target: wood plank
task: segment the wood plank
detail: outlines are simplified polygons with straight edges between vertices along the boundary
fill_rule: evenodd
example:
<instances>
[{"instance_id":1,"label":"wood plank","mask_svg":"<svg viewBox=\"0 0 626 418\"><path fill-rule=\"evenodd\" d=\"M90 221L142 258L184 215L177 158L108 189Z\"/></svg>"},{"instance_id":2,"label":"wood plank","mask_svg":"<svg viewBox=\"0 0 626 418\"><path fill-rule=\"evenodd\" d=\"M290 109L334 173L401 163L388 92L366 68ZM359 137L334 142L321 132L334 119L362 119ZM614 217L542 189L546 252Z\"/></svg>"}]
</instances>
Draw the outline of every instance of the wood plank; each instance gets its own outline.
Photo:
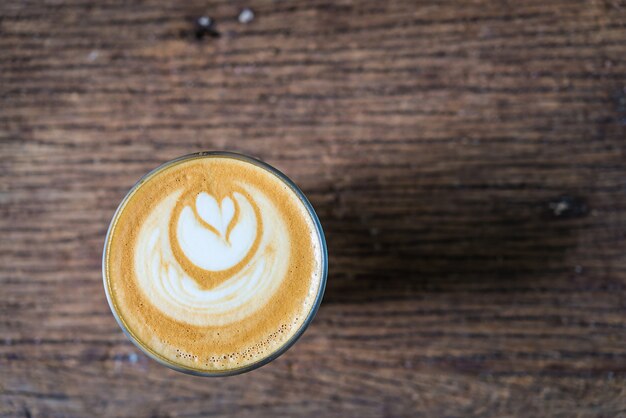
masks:
<instances>
[{"instance_id":1,"label":"wood plank","mask_svg":"<svg viewBox=\"0 0 626 418\"><path fill-rule=\"evenodd\" d=\"M234 1L142 2L69 0L62 2L25 1L0 3L0 398L0 416L49 417L115 416L130 417L268 416L381 417L403 416L604 417L626 415L626 162L626 3L620 0L434 1ZM260 157L290 175L310 197L326 231L330 257L328 289L317 318L299 343L272 364L245 375L211 381L179 374L150 361L125 339L110 313L101 284L101 252L107 225L120 199L141 175L163 162L188 152L215 149L235 150ZM193 21L206 13L215 18L220 36L197 39ZM252 7L256 18L245 26L236 20L241 7Z\"/></svg>"}]
</instances>

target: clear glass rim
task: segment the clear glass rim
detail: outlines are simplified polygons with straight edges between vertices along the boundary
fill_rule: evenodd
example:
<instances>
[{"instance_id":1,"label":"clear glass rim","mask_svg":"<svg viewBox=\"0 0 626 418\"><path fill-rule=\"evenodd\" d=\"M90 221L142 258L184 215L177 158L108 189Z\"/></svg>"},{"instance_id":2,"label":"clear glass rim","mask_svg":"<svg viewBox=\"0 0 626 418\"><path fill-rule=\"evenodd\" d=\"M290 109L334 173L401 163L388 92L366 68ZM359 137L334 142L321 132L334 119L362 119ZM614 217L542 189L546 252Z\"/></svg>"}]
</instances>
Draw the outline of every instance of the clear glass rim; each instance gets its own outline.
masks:
<instances>
[{"instance_id":1,"label":"clear glass rim","mask_svg":"<svg viewBox=\"0 0 626 418\"><path fill-rule=\"evenodd\" d=\"M195 376L212 377L230 376L245 373L261 367L271 362L286 352L302 335L308 327L317 313L323 297L327 281L328 267L328 258L326 241L320 221L312 205L297 185L283 173L274 167L258 159L241 153L222 151L205 151L185 155L165 162L141 177L126 194L115 211L107 231L105 239L102 260L102 269L103 283L108 304L116 321L129 340L145 354L162 365L177 371ZM320 245L321 259L321 271L320 282L316 298L306 318L300 327L285 344L265 357L251 364L233 369L206 371L183 366L172 362L143 344L128 328L118 313L111 296L107 276L107 257L110 235L118 220L120 214L136 190L152 177L165 169L188 160L201 158L230 158L250 163L268 171L276 176L286 184L296 194L307 210L314 224Z\"/></svg>"}]
</instances>

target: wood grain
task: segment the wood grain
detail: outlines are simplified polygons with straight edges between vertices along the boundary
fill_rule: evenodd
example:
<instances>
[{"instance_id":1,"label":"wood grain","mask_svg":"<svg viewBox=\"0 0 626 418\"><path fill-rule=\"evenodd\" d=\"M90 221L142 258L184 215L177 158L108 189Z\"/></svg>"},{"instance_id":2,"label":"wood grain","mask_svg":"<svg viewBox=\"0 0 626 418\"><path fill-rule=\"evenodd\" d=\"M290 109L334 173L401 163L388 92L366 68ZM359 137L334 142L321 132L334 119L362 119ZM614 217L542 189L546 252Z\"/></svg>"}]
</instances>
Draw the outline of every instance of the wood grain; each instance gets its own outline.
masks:
<instances>
[{"instance_id":1,"label":"wood grain","mask_svg":"<svg viewBox=\"0 0 626 418\"><path fill-rule=\"evenodd\" d=\"M303 1L65 1L1 2L0 11L0 415L14 417L203 417L207 416L416 417L626 417L626 4L623 0ZM189 152L214 149L236 150L262 158L290 175L311 198L327 234L331 265L327 293L316 320L298 344L271 365L245 375L211 381L175 373L147 359L126 340L109 311L101 284L100 263L104 234L117 203L140 176L162 162ZM219 37L196 38L193 20L206 13L216 19ZM236 20L242 7L252 7L257 18L245 26Z\"/></svg>"}]
</instances>

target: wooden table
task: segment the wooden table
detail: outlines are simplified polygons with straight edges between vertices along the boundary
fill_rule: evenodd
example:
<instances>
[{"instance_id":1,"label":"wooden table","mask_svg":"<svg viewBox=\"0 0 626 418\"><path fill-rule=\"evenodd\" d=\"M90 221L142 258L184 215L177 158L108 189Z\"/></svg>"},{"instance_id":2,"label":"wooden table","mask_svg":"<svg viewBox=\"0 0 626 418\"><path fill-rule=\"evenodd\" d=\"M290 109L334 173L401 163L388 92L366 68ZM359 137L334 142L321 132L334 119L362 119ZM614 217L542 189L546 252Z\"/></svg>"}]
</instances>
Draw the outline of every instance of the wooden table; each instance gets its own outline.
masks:
<instances>
[{"instance_id":1,"label":"wooden table","mask_svg":"<svg viewBox=\"0 0 626 418\"><path fill-rule=\"evenodd\" d=\"M313 1L121 1L2 1L0 12L0 417L194 417L207 416L268 417L291 416L330 417L613 417L626 415L626 2L621 0ZM101 283L101 250L108 223L118 202L142 174L166 160L192 151L232 149L262 158L290 175L313 201L327 234L331 265L326 296L316 319L297 345L274 363L243 376L210 380L179 374L151 361L126 340L110 313ZM205 14L217 22L213 33L201 32L193 22ZM255 20L243 25L237 18L242 7L252 7Z\"/></svg>"}]
</instances>

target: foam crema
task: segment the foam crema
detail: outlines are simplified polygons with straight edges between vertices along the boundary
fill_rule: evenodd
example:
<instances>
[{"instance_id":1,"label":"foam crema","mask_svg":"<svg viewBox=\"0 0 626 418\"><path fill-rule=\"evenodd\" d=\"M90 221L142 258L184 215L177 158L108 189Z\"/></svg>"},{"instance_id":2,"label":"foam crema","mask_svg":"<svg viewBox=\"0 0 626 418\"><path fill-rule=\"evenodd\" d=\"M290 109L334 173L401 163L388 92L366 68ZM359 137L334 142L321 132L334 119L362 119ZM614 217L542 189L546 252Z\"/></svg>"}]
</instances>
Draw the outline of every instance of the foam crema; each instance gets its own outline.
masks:
<instances>
[{"instance_id":1,"label":"foam crema","mask_svg":"<svg viewBox=\"0 0 626 418\"><path fill-rule=\"evenodd\" d=\"M111 306L119 321L139 346L166 363L182 369L203 372L236 370L262 361L281 349L298 333L313 310L323 285L324 266L322 238L314 217L296 191L277 174L247 158L226 154L194 155L165 165L140 182L123 201L112 222L105 248L104 261L105 285Z\"/></svg>"}]
</instances>

